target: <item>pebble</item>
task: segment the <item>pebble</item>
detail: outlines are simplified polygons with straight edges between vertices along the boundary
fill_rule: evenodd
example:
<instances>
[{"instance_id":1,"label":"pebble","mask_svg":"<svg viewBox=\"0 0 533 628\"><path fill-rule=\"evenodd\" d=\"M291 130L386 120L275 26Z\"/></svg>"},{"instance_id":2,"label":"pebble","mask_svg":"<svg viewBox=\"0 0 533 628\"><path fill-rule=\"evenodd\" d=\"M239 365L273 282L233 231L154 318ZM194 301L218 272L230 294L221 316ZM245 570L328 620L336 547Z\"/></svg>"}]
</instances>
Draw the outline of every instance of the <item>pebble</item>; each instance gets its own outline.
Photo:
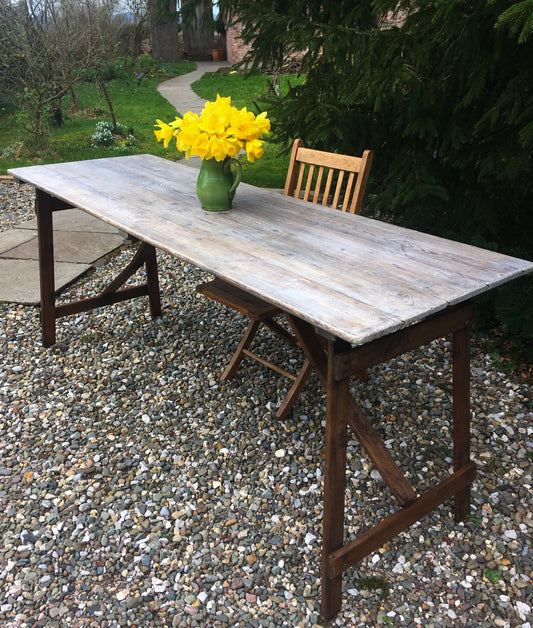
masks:
<instances>
[{"instance_id":1,"label":"pebble","mask_svg":"<svg viewBox=\"0 0 533 628\"><path fill-rule=\"evenodd\" d=\"M289 418L277 423L272 416L287 391L287 381L258 364L245 361L234 380L220 384L219 377L244 329L245 319L196 295L195 286L207 276L183 262L158 251L163 305L163 317L152 321L144 298L58 320L58 344L45 350L41 345L38 309L5 303L0 306L0 589L0 625L10 628L41 626L136 626L291 627L317 628L319 620L325 395L316 377L311 377ZM361 628L379 625L434 626L531 627L533 602L531 575L533 407L531 385L497 371L480 343L472 343L472 456L478 466L469 521L455 523L451 500L345 573L342 610L331 626ZM441 340L368 371L369 382L354 380L353 391L416 491L431 487L452 467L451 364L449 341ZM346 539L352 538L396 508L383 482L354 438L348 444ZM0 184L0 230L33 218L33 193L27 186ZM58 299L65 302L100 290L122 269L132 252L124 251L69 288ZM281 347L268 331L261 336L262 350L284 356L281 366L290 370L301 358L297 348Z\"/></svg>"}]
</instances>

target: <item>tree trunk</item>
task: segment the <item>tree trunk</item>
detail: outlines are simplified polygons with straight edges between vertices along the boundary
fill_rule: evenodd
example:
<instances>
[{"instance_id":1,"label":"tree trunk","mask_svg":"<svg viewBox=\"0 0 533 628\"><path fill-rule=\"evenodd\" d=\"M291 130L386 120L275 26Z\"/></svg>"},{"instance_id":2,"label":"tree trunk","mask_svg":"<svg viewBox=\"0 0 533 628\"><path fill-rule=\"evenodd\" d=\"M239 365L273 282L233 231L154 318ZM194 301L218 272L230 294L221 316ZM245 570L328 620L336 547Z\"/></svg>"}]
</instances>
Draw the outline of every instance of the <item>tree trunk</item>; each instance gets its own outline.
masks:
<instances>
[{"instance_id":1,"label":"tree trunk","mask_svg":"<svg viewBox=\"0 0 533 628\"><path fill-rule=\"evenodd\" d=\"M71 98L72 106L72 111L76 113L80 112L80 106L73 85L71 85L69 89L70 89Z\"/></svg>"},{"instance_id":2,"label":"tree trunk","mask_svg":"<svg viewBox=\"0 0 533 628\"><path fill-rule=\"evenodd\" d=\"M112 121L114 133L117 133L117 124L113 106L107 90L105 84L100 68L96 66L96 69L100 85L104 94L104 96L108 105Z\"/></svg>"}]
</instances>

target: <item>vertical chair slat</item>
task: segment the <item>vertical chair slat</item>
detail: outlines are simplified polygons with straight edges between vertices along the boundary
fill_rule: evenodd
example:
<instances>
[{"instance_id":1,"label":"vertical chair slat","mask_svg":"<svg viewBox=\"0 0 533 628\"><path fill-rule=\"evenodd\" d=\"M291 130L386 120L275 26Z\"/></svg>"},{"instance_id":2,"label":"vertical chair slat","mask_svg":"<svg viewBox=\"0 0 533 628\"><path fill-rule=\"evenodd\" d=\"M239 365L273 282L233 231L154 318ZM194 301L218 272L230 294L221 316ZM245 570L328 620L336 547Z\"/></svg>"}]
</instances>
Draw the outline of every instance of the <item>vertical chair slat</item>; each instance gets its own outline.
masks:
<instances>
[{"instance_id":1,"label":"vertical chair slat","mask_svg":"<svg viewBox=\"0 0 533 628\"><path fill-rule=\"evenodd\" d=\"M295 191L293 196L296 198L299 198L301 190L304 174L306 165L305 163L301 163L300 162L299 167L298 179Z\"/></svg>"},{"instance_id":2,"label":"vertical chair slat","mask_svg":"<svg viewBox=\"0 0 533 628\"><path fill-rule=\"evenodd\" d=\"M332 183L334 172L333 168L330 168L328 172L326 183L326 186L324 191L324 195L322 203L323 207L328 205L328 200Z\"/></svg>"},{"instance_id":3,"label":"vertical chair slat","mask_svg":"<svg viewBox=\"0 0 533 628\"><path fill-rule=\"evenodd\" d=\"M308 171L306 185L303 200L309 200L309 196L311 189L314 172L314 168L315 168L313 164L311 164Z\"/></svg>"},{"instance_id":4,"label":"vertical chair slat","mask_svg":"<svg viewBox=\"0 0 533 628\"><path fill-rule=\"evenodd\" d=\"M351 193L355 176L354 172L350 172L343 199L342 211L347 212L350 203Z\"/></svg>"},{"instance_id":5,"label":"vertical chair slat","mask_svg":"<svg viewBox=\"0 0 533 628\"><path fill-rule=\"evenodd\" d=\"M324 166L320 166L317 177L317 179L314 192L313 199L312 199L314 203L318 203L320 195L320 190L322 182L324 170Z\"/></svg>"},{"instance_id":6,"label":"vertical chair slat","mask_svg":"<svg viewBox=\"0 0 533 628\"><path fill-rule=\"evenodd\" d=\"M332 205L333 209L337 209L339 201L339 199L342 187L342 183L344 178L344 171L340 171L338 176L337 183L335 191L335 193Z\"/></svg>"}]
</instances>

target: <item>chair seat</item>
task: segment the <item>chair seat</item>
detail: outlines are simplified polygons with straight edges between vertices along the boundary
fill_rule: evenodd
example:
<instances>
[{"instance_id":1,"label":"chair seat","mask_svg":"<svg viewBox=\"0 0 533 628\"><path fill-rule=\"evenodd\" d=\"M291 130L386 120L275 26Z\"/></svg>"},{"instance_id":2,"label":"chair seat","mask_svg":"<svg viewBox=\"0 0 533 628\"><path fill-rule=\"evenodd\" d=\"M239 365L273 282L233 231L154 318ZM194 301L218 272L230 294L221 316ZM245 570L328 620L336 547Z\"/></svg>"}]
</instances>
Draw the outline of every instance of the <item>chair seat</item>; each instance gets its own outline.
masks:
<instances>
[{"instance_id":1,"label":"chair seat","mask_svg":"<svg viewBox=\"0 0 533 628\"><path fill-rule=\"evenodd\" d=\"M279 308L219 278L215 279L196 286L196 291L220 303L237 311L254 320L262 321L274 317L282 312Z\"/></svg>"}]
</instances>

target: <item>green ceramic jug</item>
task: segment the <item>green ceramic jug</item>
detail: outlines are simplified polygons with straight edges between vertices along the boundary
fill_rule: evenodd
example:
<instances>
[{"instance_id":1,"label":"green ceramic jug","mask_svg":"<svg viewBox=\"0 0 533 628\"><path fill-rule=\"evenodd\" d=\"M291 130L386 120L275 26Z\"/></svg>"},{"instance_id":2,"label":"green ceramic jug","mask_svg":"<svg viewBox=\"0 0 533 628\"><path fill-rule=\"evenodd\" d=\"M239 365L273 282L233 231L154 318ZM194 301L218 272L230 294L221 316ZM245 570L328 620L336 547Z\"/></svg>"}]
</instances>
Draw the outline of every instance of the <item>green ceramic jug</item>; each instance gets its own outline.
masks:
<instances>
[{"instance_id":1,"label":"green ceramic jug","mask_svg":"<svg viewBox=\"0 0 533 628\"><path fill-rule=\"evenodd\" d=\"M217 161L213 158L202 161L197 181L197 195L200 201L202 208L209 211L226 211L231 209L236 189L241 180L242 171L240 163L234 158L227 157L224 161Z\"/></svg>"}]
</instances>

